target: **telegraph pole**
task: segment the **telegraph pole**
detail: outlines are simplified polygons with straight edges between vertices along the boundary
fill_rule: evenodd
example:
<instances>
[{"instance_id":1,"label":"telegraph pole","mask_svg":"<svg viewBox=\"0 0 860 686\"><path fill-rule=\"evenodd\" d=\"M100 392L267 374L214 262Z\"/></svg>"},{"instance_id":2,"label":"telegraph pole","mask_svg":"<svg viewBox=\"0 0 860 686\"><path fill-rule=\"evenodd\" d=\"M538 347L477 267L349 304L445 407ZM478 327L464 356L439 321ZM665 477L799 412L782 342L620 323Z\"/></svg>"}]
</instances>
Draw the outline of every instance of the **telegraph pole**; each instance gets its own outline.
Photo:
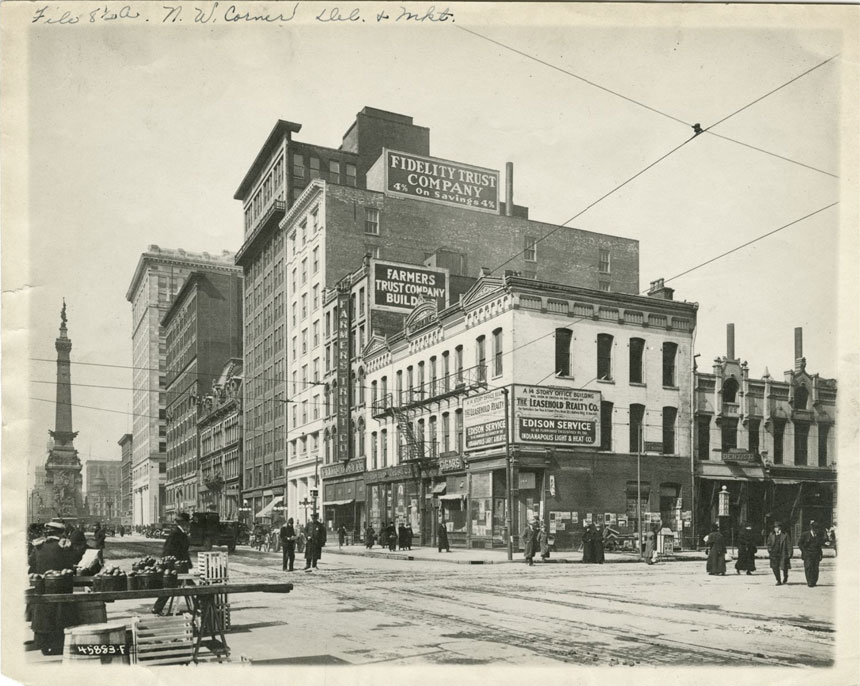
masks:
<instances>
[{"instance_id":1,"label":"telegraph pole","mask_svg":"<svg viewBox=\"0 0 860 686\"><path fill-rule=\"evenodd\" d=\"M641 455L643 432L642 424L639 425L637 435L637 520L638 542L639 556L642 557L643 553L643 542L641 522Z\"/></svg>"},{"instance_id":2,"label":"telegraph pole","mask_svg":"<svg viewBox=\"0 0 860 686\"><path fill-rule=\"evenodd\" d=\"M505 387L501 389L504 396L505 404L505 442L507 487L507 502L505 523L507 536L507 559L512 562L513 556L513 532L512 528L513 496L513 472L510 443L510 432L509 389Z\"/></svg>"}]
</instances>

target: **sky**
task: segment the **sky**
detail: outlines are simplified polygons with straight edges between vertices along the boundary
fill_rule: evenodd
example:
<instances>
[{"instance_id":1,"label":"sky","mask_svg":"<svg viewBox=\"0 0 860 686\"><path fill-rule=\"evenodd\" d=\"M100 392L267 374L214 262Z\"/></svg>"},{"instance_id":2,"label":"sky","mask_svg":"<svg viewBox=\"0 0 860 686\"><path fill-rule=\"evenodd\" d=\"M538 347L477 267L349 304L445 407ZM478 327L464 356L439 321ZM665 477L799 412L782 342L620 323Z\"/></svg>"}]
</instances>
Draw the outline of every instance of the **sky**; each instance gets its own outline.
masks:
<instances>
[{"instance_id":1,"label":"sky","mask_svg":"<svg viewBox=\"0 0 860 686\"><path fill-rule=\"evenodd\" d=\"M368 106L404 113L430 129L431 155L499 170L509 161L515 165L515 203L528 206L532 219L569 225L640 241L640 290L662 276L678 299L700 303L696 349L701 369L726 352L726 324L735 323L736 351L757 379L768 369L777 379L794 364L794 327L801 327L809 372L837 378L850 356L838 345L844 323L846 252L855 248L844 227L852 209L843 202L677 279L672 277L845 198L847 151L857 151L853 128L844 129L857 101L842 94L842 84L858 75L844 54L757 102L763 96L846 49L846 8L785 7L769 14L760 7L689 6L455 5L453 22L376 22L375 6L361 5L364 22L316 22L323 5L299 4L293 22L259 25L193 24L193 4L183 5L185 23L163 23L162 3L132 7L151 20L87 21L65 26L32 21L33 5L15 16L27 39L26 59L17 66L28 81L19 93L27 127L16 130L27 202L13 241L4 235L4 304L27 307L25 342L17 370L27 376L15 399L29 422L24 445L31 463L42 459L54 416L55 340L63 297L67 304L72 353L73 415L81 459L120 459L119 438L131 429L131 306L124 298L140 254L151 244L194 251L239 250L243 233L242 207L232 196L278 117L303 124L297 139L336 148L357 112ZM712 130L746 146L706 133L693 138L693 122L706 128L742 109ZM622 188L582 211L675 148L679 148ZM748 147L753 146L808 166L803 166Z\"/></svg>"}]
</instances>

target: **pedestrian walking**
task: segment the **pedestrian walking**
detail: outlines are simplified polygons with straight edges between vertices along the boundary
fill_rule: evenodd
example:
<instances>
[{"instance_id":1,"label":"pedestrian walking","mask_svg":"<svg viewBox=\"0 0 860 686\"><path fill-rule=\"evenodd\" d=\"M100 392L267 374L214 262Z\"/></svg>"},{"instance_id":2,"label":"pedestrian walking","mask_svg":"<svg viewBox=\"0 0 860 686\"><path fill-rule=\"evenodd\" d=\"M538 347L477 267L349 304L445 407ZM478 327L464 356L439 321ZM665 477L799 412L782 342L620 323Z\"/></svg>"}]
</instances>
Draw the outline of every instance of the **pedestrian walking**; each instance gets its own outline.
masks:
<instances>
[{"instance_id":1,"label":"pedestrian walking","mask_svg":"<svg viewBox=\"0 0 860 686\"><path fill-rule=\"evenodd\" d=\"M305 556L306 562L305 571L312 569L316 569L321 556L321 548L326 544L326 530L323 524L319 520L319 513L313 512L311 521L306 524L305 531Z\"/></svg>"},{"instance_id":2,"label":"pedestrian walking","mask_svg":"<svg viewBox=\"0 0 860 686\"><path fill-rule=\"evenodd\" d=\"M706 566L706 570L709 575L725 575L726 571L726 563L725 559L726 549L723 534L720 532L718 523L714 523L710 533L705 537L705 541L708 547L708 556Z\"/></svg>"},{"instance_id":3,"label":"pedestrian walking","mask_svg":"<svg viewBox=\"0 0 860 686\"><path fill-rule=\"evenodd\" d=\"M414 536L411 524L407 524L406 529L406 540L407 550L411 551L412 549L413 538Z\"/></svg>"},{"instance_id":4,"label":"pedestrian walking","mask_svg":"<svg viewBox=\"0 0 860 686\"><path fill-rule=\"evenodd\" d=\"M120 524L118 530L119 528L119 533L120 537L124 537L125 533L125 529L124 525Z\"/></svg>"},{"instance_id":5,"label":"pedestrian walking","mask_svg":"<svg viewBox=\"0 0 860 686\"><path fill-rule=\"evenodd\" d=\"M771 568L777 580L776 585L780 585L787 584L788 574L790 567L790 559L793 553L793 547L788 535L782 528L780 522L775 522L773 532L768 536L767 545Z\"/></svg>"},{"instance_id":6,"label":"pedestrian walking","mask_svg":"<svg viewBox=\"0 0 860 686\"><path fill-rule=\"evenodd\" d=\"M545 562L549 559L550 555L549 546L549 539L548 532L544 523L541 522L538 537L538 545L542 561Z\"/></svg>"},{"instance_id":7,"label":"pedestrian walking","mask_svg":"<svg viewBox=\"0 0 860 686\"><path fill-rule=\"evenodd\" d=\"M104 552L106 545L106 530L102 527L100 523L96 523L94 534L95 547L98 551L99 560L104 560Z\"/></svg>"},{"instance_id":8,"label":"pedestrian walking","mask_svg":"<svg viewBox=\"0 0 860 686\"><path fill-rule=\"evenodd\" d=\"M446 524L441 519L438 524L437 533L437 538L438 552L441 553L443 548L450 553L450 547L448 539Z\"/></svg>"},{"instance_id":9,"label":"pedestrian walking","mask_svg":"<svg viewBox=\"0 0 860 686\"><path fill-rule=\"evenodd\" d=\"M523 544L524 553L524 557L529 566L532 566L537 547L539 544L538 538L539 534L539 521L536 517L535 520L531 525L527 525L521 536Z\"/></svg>"},{"instance_id":10,"label":"pedestrian walking","mask_svg":"<svg viewBox=\"0 0 860 686\"><path fill-rule=\"evenodd\" d=\"M189 553L190 537L189 539L190 523L190 516L183 511L176 515L174 527L165 540L162 550L162 557L173 556L179 562L186 562L190 569L191 563ZM157 615L161 614L168 600L168 596L157 598L152 613Z\"/></svg>"},{"instance_id":11,"label":"pedestrian walking","mask_svg":"<svg viewBox=\"0 0 860 686\"><path fill-rule=\"evenodd\" d=\"M605 558L602 535L597 529L594 523L590 522L583 536L583 552L582 563L603 564Z\"/></svg>"},{"instance_id":12,"label":"pedestrian walking","mask_svg":"<svg viewBox=\"0 0 860 686\"><path fill-rule=\"evenodd\" d=\"M755 555L757 550L753 536L752 527L748 525L740 531L737 547L737 560L735 566L738 575L745 571L747 575L751 575L755 570Z\"/></svg>"},{"instance_id":13,"label":"pedestrian walking","mask_svg":"<svg viewBox=\"0 0 860 686\"><path fill-rule=\"evenodd\" d=\"M397 531L393 522L388 525L387 534L387 541L388 547L390 552L395 552L397 544Z\"/></svg>"},{"instance_id":14,"label":"pedestrian walking","mask_svg":"<svg viewBox=\"0 0 860 686\"><path fill-rule=\"evenodd\" d=\"M339 548L342 548L345 542L347 532L345 527L342 523L338 529L338 540Z\"/></svg>"},{"instance_id":15,"label":"pedestrian walking","mask_svg":"<svg viewBox=\"0 0 860 686\"><path fill-rule=\"evenodd\" d=\"M643 557L646 563L650 565L654 563L655 547L655 534L653 530L650 529L644 533L644 544Z\"/></svg>"},{"instance_id":16,"label":"pedestrian walking","mask_svg":"<svg viewBox=\"0 0 860 686\"><path fill-rule=\"evenodd\" d=\"M818 531L813 519L809 525L809 530L803 533L799 540L798 546L800 549L804 565L805 576L809 587L814 587L818 584L820 562L823 556L823 552L822 547L824 543L824 536Z\"/></svg>"},{"instance_id":17,"label":"pedestrian walking","mask_svg":"<svg viewBox=\"0 0 860 686\"><path fill-rule=\"evenodd\" d=\"M374 529L372 525L368 524L366 531L365 540L365 544L367 549L372 549L376 539L376 534Z\"/></svg>"},{"instance_id":18,"label":"pedestrian walking","mask_svg":"<svg viewBox=\"0 0 860 686\"><path fill-rule=\"evenodd\" d=\"M296 540L296 532L294 526L294 520L290 517L280 529L280 538L282 549L282 571L294 571Z\"/></svg>"},{"instance_id":19,"label":"pedestrian walking","mask_svg":"<svg viewBox=\"0 0 860 686\"><path fill-rule=\"evenodd\" d=\"M403 523L399 523L397 534L398 536L398 549L402 551L406 549L406 529Z\"/></svg>"}]
</instances>

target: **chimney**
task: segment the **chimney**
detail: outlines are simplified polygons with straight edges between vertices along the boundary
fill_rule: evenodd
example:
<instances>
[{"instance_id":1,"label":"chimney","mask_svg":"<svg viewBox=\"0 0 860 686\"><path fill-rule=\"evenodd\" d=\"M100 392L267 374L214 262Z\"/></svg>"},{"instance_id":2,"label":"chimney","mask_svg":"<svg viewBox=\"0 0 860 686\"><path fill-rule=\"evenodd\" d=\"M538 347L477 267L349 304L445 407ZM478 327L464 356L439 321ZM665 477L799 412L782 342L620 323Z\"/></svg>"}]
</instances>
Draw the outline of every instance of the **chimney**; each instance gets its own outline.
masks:
<instances>
[{"instance_id":1,"label":"chimney","mask_svg":"<svg viewBox=\"0 0 860 686\"><path fill-rule=\"evenodd\" d=\"M506 162L506 192L505 211L505 215L509 217L513 215L513 162Z\"/></svg>"},{"instance_id":2,"label":"chimney","mask_svg":"<svg viewBox=\"0 0 860 686\"><path fill-rule=\"evenodd\" d=\"M486 277L491 276L492 272L491 271L488 267L481 267L480 270L479 276L482 277Z\"/></svg>"},{"instance_id":3,"label":"chimney","mask_svg":"<svg viewBox=\"0 0 860 686\"><path fill-rule=\"evenodd\" d=\"M655 298L669 300L673 300L674 289L664 286L664 279L660 278L650 283L650 287L647 296Z\"/></svg>"},{"instance_id":4,"label":"chimney","mask_svg":"<svg viewBox=\"0 0 860 686\"><path fill-rule=\"evenodd\" d=\"M735 331L733 322L732 323L727 324L727 357L730 361L735 359Z\"/></svg>"},{"instance_id":5,"label":"chimney","mask_svg":"<svg viewBox=\"0 0 860 686\"><path fill-rule=\"evenodd\" d=\"M803 353L802 328L797 326L794 331L795 364L795 371L800 372L805 371L806 363Z\"/></svg>"}]
</instances>

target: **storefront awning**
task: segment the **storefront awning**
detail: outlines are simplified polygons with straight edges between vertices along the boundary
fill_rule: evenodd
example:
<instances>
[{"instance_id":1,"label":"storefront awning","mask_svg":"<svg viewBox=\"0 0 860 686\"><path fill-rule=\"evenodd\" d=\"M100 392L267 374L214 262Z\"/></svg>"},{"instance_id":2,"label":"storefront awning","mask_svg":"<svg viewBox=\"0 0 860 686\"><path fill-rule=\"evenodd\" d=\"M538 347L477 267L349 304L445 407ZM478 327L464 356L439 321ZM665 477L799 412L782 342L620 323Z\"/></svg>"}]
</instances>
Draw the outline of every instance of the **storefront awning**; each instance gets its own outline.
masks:
<instances>
[{"instance_id":1,"label":"storefront awning","mask_svg":"<svg viewBox=\"0 0 860 686\"><path fill-rule=\"evenodd\" d=\"M440 483L433 486L432 490L432 494L437 495L445 493L447 487L447 483Z\"/></svg>"},{"instance_id":2,"label":"storefront awning","mask_svg":"<svg viewBox=\"0 0 860 686\"><path fill-rule=\"evenodd\" d=\"M324 506L333 506L346 505L354 503L354 499L349 499L345 500L329 501L324 502Z\"/></svg>"},{"instance_id":3,"label":"storefront awning","mask_svg":"<svg viewBox=\"0 0 860 686\"><path fill-rule=\"evenodd\" d=\"M440 500L456 500L467 497L465 493L459 494L452 494L442 495L438 496Z\"/></svg>"},{"instance_id":4,"label":"storefront awning","mask_svg":"<svg viewBox=\"0 0 860 686\"><path fill-rule=\"evenodd\" d=\"M273 512L275 507L283 501L283 496L278 496L264 507L258 512L256 513L255 518L262 518L271 516Z\"/></svg>"}]
</instances>

